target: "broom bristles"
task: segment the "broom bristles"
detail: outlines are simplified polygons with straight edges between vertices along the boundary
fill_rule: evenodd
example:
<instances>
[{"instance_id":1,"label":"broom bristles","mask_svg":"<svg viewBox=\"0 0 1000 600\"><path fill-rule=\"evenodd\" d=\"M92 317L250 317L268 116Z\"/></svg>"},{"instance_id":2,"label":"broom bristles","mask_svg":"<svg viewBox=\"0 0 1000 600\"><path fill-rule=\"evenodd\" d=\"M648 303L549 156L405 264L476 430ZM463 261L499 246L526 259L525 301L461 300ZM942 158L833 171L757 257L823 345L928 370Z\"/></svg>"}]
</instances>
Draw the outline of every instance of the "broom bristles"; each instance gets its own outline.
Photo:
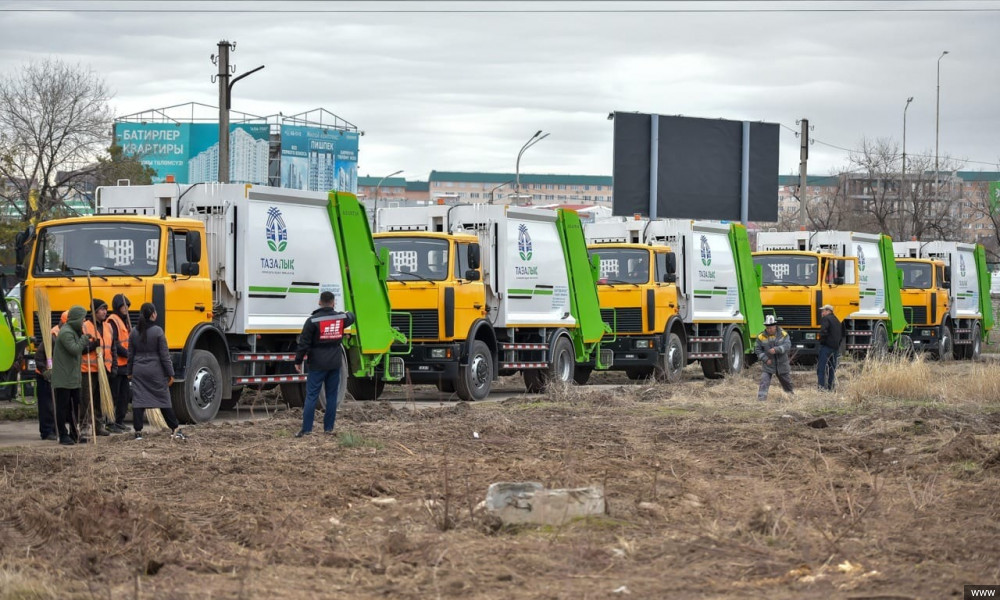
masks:
<instances>
[{"instance_id":1,"label":"broom bristles","mask_svg":"<svg viewBox=\"0 0 1000 600\"><path fill-rule=\"evenodd\" d=\"M150 425L160 430L164 430L169 429L160 409L156 408L145 411Z\"/></svg>"},{"instance_id":2,"label":"broom bristles","mask_svg":"<svg viewBox=\"0 0 1000 600\"><path fill-rule=\"evenodd\" d=\"M99 357L98 377L100 398L102 410L106 418L114 418L115 413L115 409L113 397L110 387L107 374L105 370L103 360Z\"/></svg>"},{"instance_id":3,"label":"broom bristles","mask_svg":"<svg viewBox=\"0 0 1000 600\"><path fill-rule=\"evenodd\" d=\"M52 361L52 343L51 336L48 331L43 330L45 326L51 324L51 310L47 296L43 289L36 287L34 291L38 316L39 330L37 334L41 340L45 349L47 360ZM43 367L42 371L46 370Z\"/></svg>"}]
</instances>

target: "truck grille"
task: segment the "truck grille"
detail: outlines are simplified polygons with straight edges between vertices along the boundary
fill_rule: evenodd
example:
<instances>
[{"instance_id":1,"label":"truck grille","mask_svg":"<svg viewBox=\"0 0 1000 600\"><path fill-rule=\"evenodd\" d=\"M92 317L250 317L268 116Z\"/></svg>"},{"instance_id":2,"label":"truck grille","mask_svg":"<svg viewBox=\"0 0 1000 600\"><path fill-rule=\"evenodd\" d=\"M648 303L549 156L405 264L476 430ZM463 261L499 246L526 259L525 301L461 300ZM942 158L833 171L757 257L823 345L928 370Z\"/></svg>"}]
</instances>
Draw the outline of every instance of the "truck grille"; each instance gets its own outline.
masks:
<instances>
[{"instance_id":1,"label":"truck grille","mask_svg":"<svg viewBox=\"0 0 1000 600\"><path fill-rule=\"evenodd\" d=\"M773 305L771 306L764 306L764 314L771 314L772 310L780 326L812 326L812 307L805 305Z\"/></svg>"},{"instance_id":2,"label":"truck grille","mask_svg":"<svg viewBox=\"0 0 1000 600\"><path fill-rule=\"evenodd\" d=\"M601 316L603 321L614 328L619 333L638 333L643 331L642 312L642 308L624 308L614 309L606 308L601 310Z\"/></svg>"},{"instance_id":3,"label":"truck grille","mask_svg":"<svg viewBox=\"0 0 1000 600\"><path fill-rule=\"evenodd\" d=\"M412 314L412 335L409 330L410 324L409 317L405 314L397 314L394 312L391 316L391 325L405 335L409 335L412 339L438 339L439 335L439 322L438 311L435 309L425 310L404 310L399 312Z\"/></svg>"},{"instance_id":4,"label":"truck grille","mask_svg":"<svg viewBox=\"0 0 1000 600\"><path fill-rule=\"evenodd\" d=\"M908 306L904 306L904 315L911 320L910 325L924 325L928 324L927 319L927 306Z\"/></svg>"}]
</instances>

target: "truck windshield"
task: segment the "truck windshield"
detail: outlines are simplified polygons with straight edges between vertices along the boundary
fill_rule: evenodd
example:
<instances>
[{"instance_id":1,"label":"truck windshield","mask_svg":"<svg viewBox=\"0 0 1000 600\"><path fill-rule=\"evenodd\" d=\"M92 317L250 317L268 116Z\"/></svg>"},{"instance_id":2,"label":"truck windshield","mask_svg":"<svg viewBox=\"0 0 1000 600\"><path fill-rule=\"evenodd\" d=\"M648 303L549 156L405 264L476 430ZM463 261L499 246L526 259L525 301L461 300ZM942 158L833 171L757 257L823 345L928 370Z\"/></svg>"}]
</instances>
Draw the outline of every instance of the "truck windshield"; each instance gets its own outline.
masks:
<instances>
[{"instance_id":1,"label":"truck windshield","mask_svg":"<svg viewBox=\"0 0 1000 600\"><path fill-rule=\"evenodd\" d=\"M649 252L640 249L606 248L592 249L588 250L591 256L600 255L600 265L599 284L645 284L649 282L650 272Z\"/></svg>"},{"instance_id":2,"label":"truck windshield","mask_svg":"<svg viewBox=\"0 0 1000 600\"><path fill-rule=\"evenodd\" d=\"M898 262L897 266L903 274L903 283L902 287L908 289L930 289L932 282L932 265L925 263L903 262Z\"/></svg>"},{"instance_id":3,"label":"truck windshield","mask_svg":"<svg viewBox=\"0 0 1000 600\"><path fill-rule=\"evenodd\" d=\"M413 238L379 238L374 240L376 251L380 252L382 248L387 248L389 252L389 280L400 281L418 280L441 281L447 279L448 273L448 261L449 241L441 239Z\"/></svg>"},{"instance_id":4,"label":"truck windshield","mask_svg":"<svg viewBox=\"0 0 1000 600\"><path fill-rule=\"evenodd\" d=\"M769 255L754 256L754 263L762 268L762 285L780 286L799 285L809 286L817 284L818 259L814 256L786 255Z\"/></svg>"},{"instance_id":5,"label":"truck windshield","mask_svg":"<svg viewBox=\"0 0 1000 600\"><path fill-rule=\"evenodd\" d=\"M103 276L111 275L150 276L157 273L160 241L160 228L154 225L132 224L116 222L91 222L85 223L53 226L44 228L39 234L33 272L34 276L49 277L85 275L88 270Z\"/></svg>"}]
</instances>

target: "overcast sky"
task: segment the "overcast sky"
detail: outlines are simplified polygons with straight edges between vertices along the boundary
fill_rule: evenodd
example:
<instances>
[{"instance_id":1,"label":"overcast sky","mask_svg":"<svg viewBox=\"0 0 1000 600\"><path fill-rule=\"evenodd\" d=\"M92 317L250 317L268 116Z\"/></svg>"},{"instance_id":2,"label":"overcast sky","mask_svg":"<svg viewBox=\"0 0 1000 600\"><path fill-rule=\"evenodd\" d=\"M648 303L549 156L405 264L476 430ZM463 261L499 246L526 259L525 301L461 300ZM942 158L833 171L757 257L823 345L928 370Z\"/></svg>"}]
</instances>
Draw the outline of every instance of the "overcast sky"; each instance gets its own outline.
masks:
<instances>
[{"instance_id":1,"label":"overcast sky","mask_svg":"<svg viewBox=\"0 0 1000 600\"><path fill-rule=\"evenodd\" d=\"M907 154L934 154L938 56L950 51L940 62L940 155L968 160L962 169L1000 171L1000 1L830 2L381 2L356 0L352 2L103 2L34 0L30 2L0 1L0 74L10 73L32 59L55 57L93 68L116 93L112 103L118 115L189 102L218 104L210 59L220 39L238 42L231 60L239 74L263 64L267 68L235 84L232 109L259 115L292 114L322 107L361 128L358 174L380 176L402 169L405 178L425 180L431 170L514 172L517 150L539 129L551 135L523 154L521 173L612 175L613 129L608 112L627 111L781 123L780 174L798 173L797 119L806 117L813 127L808 172L821 175L846 168L849 148L858 148L863 137L902 140L905 98L914 97L907 114Z\"/></svg>"}]
</instances>

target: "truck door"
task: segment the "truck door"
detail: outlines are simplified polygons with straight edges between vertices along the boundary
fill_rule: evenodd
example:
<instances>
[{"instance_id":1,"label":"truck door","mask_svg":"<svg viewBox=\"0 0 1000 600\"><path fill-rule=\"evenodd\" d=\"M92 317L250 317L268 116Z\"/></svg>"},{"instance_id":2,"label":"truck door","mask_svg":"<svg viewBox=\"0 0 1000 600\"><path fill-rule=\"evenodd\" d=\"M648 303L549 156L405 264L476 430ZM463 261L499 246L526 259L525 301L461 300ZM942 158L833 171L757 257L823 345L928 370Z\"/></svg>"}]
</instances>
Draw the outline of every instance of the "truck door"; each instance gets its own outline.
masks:
<instances>
[{"instance_id":1,"label":"truck door","mask_svg":"<svg viewBox=\"0 0 1000 600\"><path fill-rule=\"evenodd\" d=\"M200 255L192 255L193 250L188 249L189 238L187 230L167 228L165 238L165 268L162 283L153 283L148 297L154 305L158 306L159 324L163 327L169 349L183 348L189 334L197 324L211 321L212 301L210 279L205 266L207 263L203 237L196 231ZM193 274L192 264L197 266L197 274Z\"/></svg>"},{"instance_id":2,"label":"truck door","mask_svg":"<svg viewBox=\"0 0 1000 600\"><path fill-rule=\"evenodd\" d=\"M835 316L841 321L849 315L858 310L859 302L859 292L857 282L857 264L854 258L828 258L823 260L822 284L821 288L822 295L816 307L818 320L818 309L825 304L833 305Z\"/></svg>"},{"instance_id":3,"label":"truck door","mask_svg":"<svg viewBox=\"0 0 1000 600\"><path fill-rule=\"evenodd\" d=\"M656 255L654 278L655 310L656 317L653 331L659 333L665 331L665 327L669 318L677 313L677 291L676 284L668 281L668 274L672 274L676 280L676 259L668 261L668 254L673 257L673 253L659 252ZM670 273L670 265L674 272Z\"/></svg>"},{"instance_id":4,"label":"truck door","mask_svg":"<svg viewBox=\"0 0 1000 600\"><path fill-rule=\"evenodd\" d=\"M455 243L452 257L454 284L454 332L450 337L465 339L473 323L485 315L485 301L484 286L480 269L479 245L468 243Z\"/></svg>"}]
</instances>

